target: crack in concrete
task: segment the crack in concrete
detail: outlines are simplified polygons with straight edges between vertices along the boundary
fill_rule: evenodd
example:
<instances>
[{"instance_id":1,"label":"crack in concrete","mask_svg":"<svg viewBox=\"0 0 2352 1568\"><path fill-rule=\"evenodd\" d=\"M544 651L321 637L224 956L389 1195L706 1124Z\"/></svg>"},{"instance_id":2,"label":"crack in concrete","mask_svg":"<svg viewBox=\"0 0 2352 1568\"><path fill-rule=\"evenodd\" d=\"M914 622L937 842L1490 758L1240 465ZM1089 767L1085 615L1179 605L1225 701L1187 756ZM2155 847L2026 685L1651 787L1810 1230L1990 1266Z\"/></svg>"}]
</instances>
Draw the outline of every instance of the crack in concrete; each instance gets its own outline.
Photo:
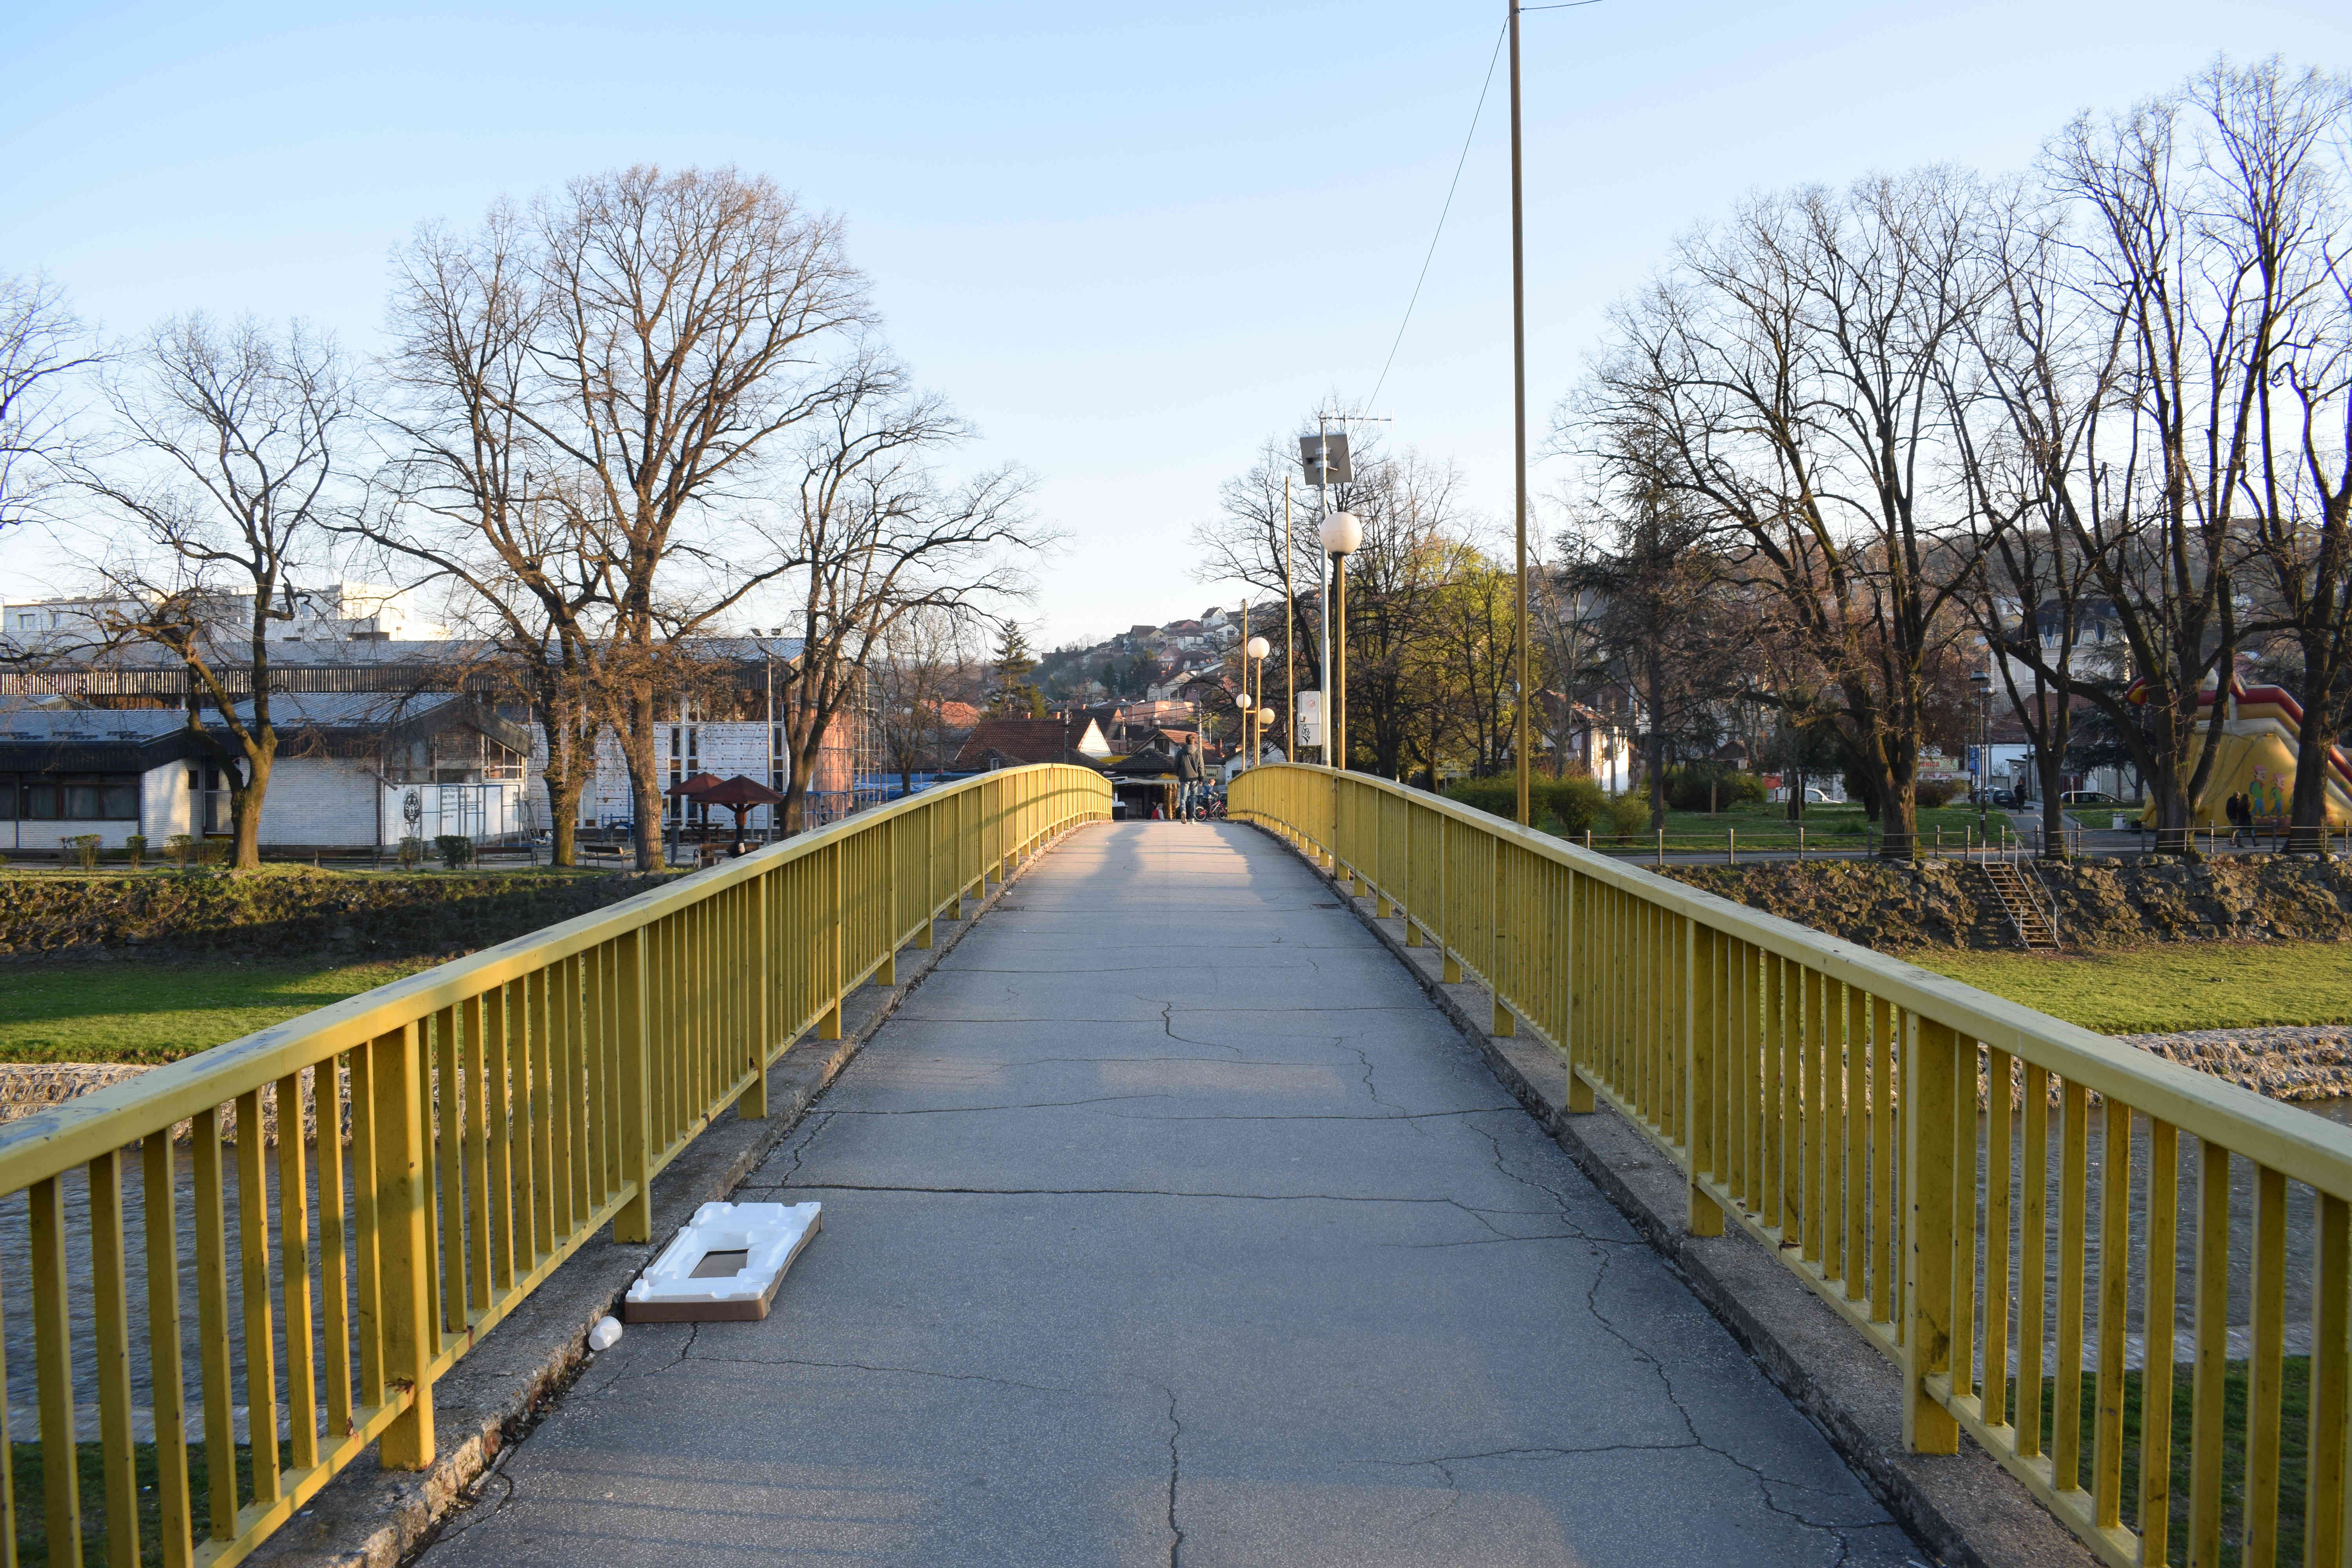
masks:
<instances>
[{"instance_id":1,"label":"crack in concrete","mask_svg":"<svg viewBox=\"0 0 2352 1568\"><path fill-rule=\"evenodd\" d=\"M788 1186L800 1171L807 1151L826 1125L838 1111L830 1110L820 1111L812 1109L804 1119L802 1133L785 1149L792 1158L792 1163L782 1181L772 1184L773 1187ZM755 1184L748 1182L742 1184L748 1187Z\"/></svg>"},{"instance_id":2,"label":"crack in concrete","mask_svg":"<svg viewBox=\"0 0 2352 1568\"><path fill-rule=\"evenodd\" d=\"M1498 1133L1474 1121L1466 1121L1465 1125L1488 1142L1496 1173L1520 1185L1547 1198L1559 1222L1567 1226L1569 1235L1589 1241L1622 1246L1626 1238L1597 1236L1585 1230L1570 1212L1568 1195L1559 1190L1515 1170L1505 1161ZM1499 1109L1524 1115L1520 1108L1515 1105Z\"/></svg>"},{"instance_id":3,"label":"crack in concrete","mask_svg":"<svg viewBox=\"0 0 2352 1568\"><path fill-rule=\"evenodd\" d=\"M1073 1058L1064 1057L1009 1060L1000 1064L1009 1068L1048 1064L1087 1065L1151 1063L1196 1063L1274 1068L1295 1068L1307 1064L1292 1061L1244 1059L1230 1062L1226 1059L1180 1056L1132 1057ZM1241 1047L1221 1046L1214 1048L1236 1050Z\"/></svg>"},{"instance_id":4,"label":"crack in concrete","mask_svg":"<svg viewBox=\"0 0 2352 1568\"><path fill-rule=\"evenodd\" d=\"M841 1108L830 1115L882 1117L894 1116L920 1116L1080 1107L1139 1100L1161 1100L1176 1098L1165 1092L1107 1096L1065 1101L1005 1104L962 1107L879 1109L875 1110Z\"/></svg>"},{"instance_id":5,"label":"crack in concrete","mask_svg":"<svg viewBox=\"0 0 2352 1568\"><path fill-rule=\"evenodd\" d=\"M695 1357L698 1362L726 1364L803 1366L919 1376L946 1380L983 1382L1024 1390L1075 1396L1077 1391L1065 1387L1034 1384L985 1374L951 1373L922 1368L821 1361L800 1358L706 1354Z\"/></svg>"},{"instance_id":6,"label":"crack in concrete","mask_svg":"<svg viewBox=\"0 0 2352 1568\"><path fill-rule=\"evenodd\" d=\"M1346 1113L1276 1113L1257 1114L1215 1113L1168 1116L1139 1116L1123 1113L1101 1113L1120 1119L1159 1121L1326 1121L1370 1122L1406 1121L1471 1116L1507 1108L1482 1107L1458 1110L1414 1112L1399 1110L1384 1115L1360 1115ZM1139 1096L1123 1098L1175 1098L1171 1096Z\"/></svg>"},{"instance_id":7,"label":"crack in concrete","mask_svg":"<svg viewBox=\"0 0 2352 1568\"><path fill-rule=\"evenodd\" d=\"M1242 1047L1223 1043L1202 1040L1178 1034L1173 1027L1172 1016L1178 1005L1173 1001L1162 1005L1161 1018L1164 1031L1171 1039L1204 1047L1224 1049L1234 1053L1236 1059L1240 1058Z\"/></svg>"},{"instance_id":8,"label":"crack in concrete","mask_svg":"<svg viewBox=\"0 0 2352 1568\"><path fill-rule=\"evenodd\" d=\"M1181 1550L1185 1540L1185 1533L1178 1520L1178 1498L1181 1477L1180 1443L1182 1432L1176 1394L1172 1387L1163 1384L1155 1384L1166 1397L1170 1430L1168 1439L1170 1464L1166 1498L1166 1521L1171 1536L1168 1556L1169 1568L1180 1568Z\"/></svg>"},{"instance_id":9,"label":"crack in concrete","mask_svg":"<svg viewBox=\"0 0 2352 1568\"><path fill-rule=\"evenodd\" d=\"M1384 1100L1380 1095L1375 1079L1373 1065L1370 1059L1368 1047L1349 1045L1343 1037L1335 1037L1331 1043L1339 1048L1349 1050L1356 1056L1362 1068L1360 1082L1373 1103L1402 1112L1405 1109Z\"/></svg>"},{"instance_id":10,"label":"crack in concrete","mask_svg":"<svg viewBox=\"0 0 2352 1568\"><path fill-rule=\"evenodd\" d=\"M1531 1459L1540 1460L1622 1453L1704 1453L1747 1473L1758 1481L1759 1499L1767 1510L1787 1519L1801 1528L1831 1536L1838 1544L1838 1555L1830 1568L1840 1568L1853 1558L1853 1542L1848 1532L1896 1528L1888 1521L1876 1521L1860 1524L1814 1519L1780 1503L1770 1492L1769 1484L1801 1485L1765 1476L1758 1468L1695 1436L1680 1443L1638 1442L1568 1446L1520 1445L1501 1448L1403 1460L1369 1459L1353 1462L1395 1468L1433 1468L1444 1479L1446 1501L1407 1522L1406 1529L1415 1529L1459 1504L1460 1480L1453 1467L1484 1461Z\"/></svg>"},{"instance_id":11,"label":"crack in concrete","mask_svg":"<svg viewBox=\"0 0 2352 1568\"><path fill-rule=\"evenodd\" d=\"M515 1449L510 1442L497 1455L473 1486L461 1512L432 1534L433 1544L455 1539L498 1517L514 1500L517 1489L514 1480L504 1473L505 1461ZM501 1489L498 1499L485 1510L482 1503L494 1482Z\"/></svg>"},{"instance_id":12,"label":"crack in concrete","mask_svg":"<svg viewBox=\"0 0 2352 1568\"><path fill-rule=\"evenodd\" d=\"M1826 1497L1822 1489L1788 1478L1774 1476L1721 1446L1705 1440L1664 1361L1620 1328L1598 1305L1598 1294L1605 1281L1612 1253L1598 1253L1601 1264L1585 1296L1588 1312L1599 1326L1628 1349L1637 1360L1650 1367L1659 1382L1667 1403L1685 1426L1690 1442L1682 1446L1702 1450L1748 1474L1756 1481L1759 1499L1769 1510L1788 1518L1805 1528L1830 1534L1838 1541L1840 1550L1836 1563L1842 1565L1852 1558L1852 1542L1845 1532L1849 1529L1871 1528L1885 1521L1873 1521L1867 1525L1847 1526L1814 1520L1780 1503L1770 1489L1781 1486Z\"/></svg>"},{"instance_id":13,"label":"crack in concrete","mask_svg":"<svg viewBox=\"0 0 2352 1568\"><path fill-rule=\"evenodd\" d=\"M1445 1196L1388 1196L1373 1194L1265 1194L1169 1189L940 1186L826 1182L807 1184L801 1191L843 1191L948 1195L1044 1196L1125 1196L1253 1202L1328 1202L1378 1205L1442 1205L1468 1215L1498 1237L1514 1240L1486 1218L1486 1214L1529 1213L1533 1211L1483 1210Z\"/></svg>"}]
</instances>

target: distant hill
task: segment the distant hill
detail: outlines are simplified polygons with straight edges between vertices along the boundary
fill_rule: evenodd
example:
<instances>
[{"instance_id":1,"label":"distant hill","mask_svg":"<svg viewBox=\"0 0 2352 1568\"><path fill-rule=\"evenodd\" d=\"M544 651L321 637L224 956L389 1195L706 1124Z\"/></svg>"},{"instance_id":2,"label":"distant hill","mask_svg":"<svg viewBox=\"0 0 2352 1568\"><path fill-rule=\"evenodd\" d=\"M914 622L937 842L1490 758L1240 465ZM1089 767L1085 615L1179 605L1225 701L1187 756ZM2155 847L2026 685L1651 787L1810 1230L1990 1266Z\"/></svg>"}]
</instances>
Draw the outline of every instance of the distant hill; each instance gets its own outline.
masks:
<instances>
[{"instance_id":1,"label":"distant hill","mask_svg":"<svg viewBox=\"0 0 2352 1568\"><path fill-rule=\"evenodd\" d=\"M1162 626L1138 626L1091 646L1066 646L1045 655L1031 678L1050 701L1165 699L1189 677L1217 671L1240 634L1238 612L1213 605L1197 617L1178 618Z\"/></svg>"}]
</instances>

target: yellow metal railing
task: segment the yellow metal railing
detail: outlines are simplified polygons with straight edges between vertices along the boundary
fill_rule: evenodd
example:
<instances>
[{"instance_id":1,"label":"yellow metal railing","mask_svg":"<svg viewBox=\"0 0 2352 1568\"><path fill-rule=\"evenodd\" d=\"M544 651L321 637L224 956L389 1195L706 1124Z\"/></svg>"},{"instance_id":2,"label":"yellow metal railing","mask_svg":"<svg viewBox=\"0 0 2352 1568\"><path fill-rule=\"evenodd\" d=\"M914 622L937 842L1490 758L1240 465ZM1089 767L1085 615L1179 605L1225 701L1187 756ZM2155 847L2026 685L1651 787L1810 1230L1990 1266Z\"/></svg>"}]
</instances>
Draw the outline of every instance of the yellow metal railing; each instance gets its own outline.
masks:
<instances>
[{"instance_id":1,"label":"yellow metal railing","mask_svg":"<svg viewBox=\"0 0 2352 1568\"><path fill-rule=\"evenodd\" d=\"M1917 1453L1953 1453L1964 1427L2109 1563L2219 1563L2346 1562L2346 1469L2352 1439L2352 1131L1955 982L1424 793L1364 775L1280 764L1243 773L1231 787L1232 815L1273 829L1407 922L1407 942L1439 946L1446 979L1473 975L1493 990L1496 1034L1527 1028L1567 1058L1571 1112L1607 1100L1688 1173L1691 1229L1714 1236L1730 1215L1905 1372L1905 1436Z\"/></svg>"},{"instance_id":2,"label":"yellow metal railing","mask_svg":"<svg viewBox=\"0 0 2352 1568\"><path fill-rule=\"evenodd\" d=\"M422 1468L435 1455L432 1384L608 1219L616 1241L649 1240L651 1179L725 1108L766 1114L766 1068L799 1036L838 1038L844 996L868 979L895 983L898 950L930 945L932 921L1072 826L1110 816L1109 785L1091 769L1047 764L994 773L851 818L591 914L338 1004L11 1124L0 1134L0 1195L26 1194L38 1459L37 1496L18 1496L16 1464L0 1462L0 1566L37 1552L49 1564L81 1563L87 1539L107 1563L225 1564L241 1559L373 1442L386 1468ZM14 1459L21 1442L0 1410L0 1458ZM274 1149L260 1135L267 1113L278 1119Z\"/></svg>"}]
</instances>

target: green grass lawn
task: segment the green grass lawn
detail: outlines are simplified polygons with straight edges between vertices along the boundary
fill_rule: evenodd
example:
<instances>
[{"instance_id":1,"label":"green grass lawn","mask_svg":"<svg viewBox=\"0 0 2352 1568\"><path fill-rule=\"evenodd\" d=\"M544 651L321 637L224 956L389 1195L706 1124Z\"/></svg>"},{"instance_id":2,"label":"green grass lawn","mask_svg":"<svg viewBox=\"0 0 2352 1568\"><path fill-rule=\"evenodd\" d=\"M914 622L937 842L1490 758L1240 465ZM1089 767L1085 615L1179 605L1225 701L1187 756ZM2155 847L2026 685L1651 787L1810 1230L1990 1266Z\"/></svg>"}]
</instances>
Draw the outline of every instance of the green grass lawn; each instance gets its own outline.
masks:
<instances>
[{"instance_id":1,"label":"green grass lawn","mask_svg":"<svg viewBox=\"0 0 2352 1568\"><path fill-rule=\"evenodd\" d=\"M417 959L325 968L302 964L210 962L26 963L0 966L0 1061L158 1064L184 1057L433 966L439 960Z\"/></svg>"},{"instance_id":2,"label":"green grass lawn","mask_svg":"<svg viewBox=\"0 0 2352 1568\"><path fill-rule=\"evenodd\" d=\"M2278 1482L2278 1565L2302 1563L2306 1489L2310 1357L2284 1357L2280 1394L2281 1425ZM2236 1568L2243 1560L2247 1416L2250 1386L2249 1363L2239 1360L2226 1364L2223 1401L2222 1539L2219 1568ZM2169 1440L2169 1530L2166 1562L2183 1564L2188 1561L2194 1363L2182 1363L2174 1366ZM2144 1422L2141 1372L2125 1373L2122 1491L2126 1524L2138 1526ZM2081 1378L2080 1430L2083 1479L2089 1479L2095 1446L2096 1379L2086 1372ZM2040 1424L2043 1454L2051 1454L2055 1423L2055 1377L2043 1381ZM2016 1379L2008 1379L2010 1408L2016 1410Z\"/></svg>"},{"instance_id":3,"label":"green grass lawn","mask_svg":"<svg viewBox=\"0 0 2352 1568\"><path fill-rule=\"evenodd\" d=\"M1933 951L1906 955L1912 963L2104 1034L2168 1033L2194 1029L2352 1022L2352 943L2278 942L2253 943L2179 943L2106 954L2046 957L2022 953Z\"/></svg>"}]
</instances>

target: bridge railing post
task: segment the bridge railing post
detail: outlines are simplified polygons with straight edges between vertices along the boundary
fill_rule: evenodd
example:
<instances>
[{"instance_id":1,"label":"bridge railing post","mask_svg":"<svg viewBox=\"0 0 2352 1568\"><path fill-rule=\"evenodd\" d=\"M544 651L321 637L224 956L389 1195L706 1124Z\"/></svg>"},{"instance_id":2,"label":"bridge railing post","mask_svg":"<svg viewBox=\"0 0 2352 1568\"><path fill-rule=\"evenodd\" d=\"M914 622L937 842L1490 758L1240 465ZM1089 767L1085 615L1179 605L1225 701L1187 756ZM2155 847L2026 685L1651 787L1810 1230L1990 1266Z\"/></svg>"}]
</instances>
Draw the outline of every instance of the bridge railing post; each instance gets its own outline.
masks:
<instances>
[{"instance_id":1,"label":"bridge railing post","mask_svg":"<svg viewBox=\"0 0 2352 1568\"><path fill-rule=\"evenodd\" d=\"M821 977L828 1000L817 1024L814 1037L824 1042L841 1039L843 991L845 973L846 932L845 875L845 840L837 839L824 849L821 879L829 891L825 931L817 943L824 955Z\"/></svg>"},{"instance_id":2,"label":"bridge railing post","mask_svg":"<svg viewBox=\"0 0 2352 1568\"><path fill-rule=\"evenodd\" d=\"M1952 1373L1952 1336L1955 1319L1955 1127L1960 1119L1956 1079L1962 1053L1952 1027L1906 1014L1901 1115L1906 1122L1902 1145L1906 1164L1903 1191L1910 1197L1904 1302L1906 1314L1903 1425L1906 1446L1914 1453L1950 1454L1958 1452L1958 1427L1954 1416L1927 1388L1927 1378ZM1973 1082L1968 1120L1973 1134Z\"/></svg>"},{"instance_id":3,"label":"bridge railing post","mask_svg":"<svg viewBox=\"0 0 2352 1568\"><path fill-rule=\"evenodd\" d=\"M424 1469L436 1456L432 1382L432 1300L419 1026L412 1024L376 1037L370 1045L373 1122L375 1245L383 1371L386 1384L407 1384L412 1393L411 1405L383 1433L379 1458L385 1469ZM239 1127L239 1144L258 1148L261 1134L257 1118ZM281 1113L281 1128L299 1128L299 1106Z\"/></svg>"},{"instance_id":4,"label":"bridge railing post","mask_svg":"<svg viewBox=\"0 0 2352 1568\"><path fill-rule=\"evenodd\" d=\"M750 1120L764 1119L768 1114L767 1067L776 1046L775 970L770 891L775 874L767 873L751 882L745 890L749 948L752 970L749 993L750 1067L752 1079L737 1104L740 1117Z\"/></svg>"},{"instance_id":5,"label":"bridge railing post","mask_svg":"<svg viewBox=\"0 0 2352 1568\"><path fill-rule=\"evenodd\" d=\"M623 931L612 943L614 985L616 994L621 1182L632 1194L614 1216L612 1237L615 1243L642 1243L651 1240L652 1082L647 1008L646 942L644 927Z\"/></svg>"},{"instance_id":6,"label":"bridge railing post","mask_svg":"<svg viewBox=\"0 0 2352 1568\"><path fill-rule=\"evenodd\" d=\"M1718 1177L1718 1133L1723 1106L1717 1087L1717 1066L1719 1056L1717 992L1718 936L1688 918L1683 919L1685 984L1683 1076L1685 1098L1685 1136L1688 1160L1688 1228L1693 1237L1720 1237L1725 1231L1725 1212L1700 1184L1701 1175Z\"/></svg>"}]
</instances>

